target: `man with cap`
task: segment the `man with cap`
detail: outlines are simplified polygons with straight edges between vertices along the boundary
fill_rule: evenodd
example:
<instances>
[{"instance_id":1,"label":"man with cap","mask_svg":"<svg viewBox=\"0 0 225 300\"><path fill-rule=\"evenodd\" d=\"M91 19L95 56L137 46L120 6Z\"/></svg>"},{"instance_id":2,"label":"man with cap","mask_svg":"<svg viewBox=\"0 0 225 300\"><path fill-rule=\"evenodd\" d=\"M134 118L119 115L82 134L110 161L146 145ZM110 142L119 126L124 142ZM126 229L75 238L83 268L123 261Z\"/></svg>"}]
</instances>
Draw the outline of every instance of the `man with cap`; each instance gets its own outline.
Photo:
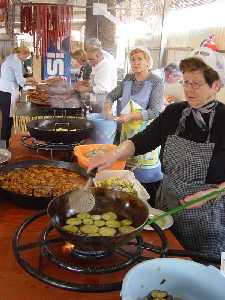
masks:
<instances>
[{"instance_id":1,"label":"man with cap","mask_svg":"<svg viewBox=\"0 0 225 300\"><path fill-rule=\"evenodd\" d=\"M140 155L153 150L161 144L161 160L164 177L158 192L156 202L158 208L164 210L170 209L197 197L205 195L217 187L225 187L225 136L224 131L225 105L217 101L216 95L225 82L225 63L223 55L208 48L198 48L190 56L180 62L180 69L183 75L183 85L186 101L169 105L145 130L120 144L118 148L112 153L93 159L88 171L96 167L100 170L107 168L117 159L126 159L133 155ZM212 257L219 261L221 252L225 251L225 195L221 194L217 199L213 199L201 203L174 215L174 222L173 231L185 249L196 252L203 256Z\"/></svg>"}]
</instances>

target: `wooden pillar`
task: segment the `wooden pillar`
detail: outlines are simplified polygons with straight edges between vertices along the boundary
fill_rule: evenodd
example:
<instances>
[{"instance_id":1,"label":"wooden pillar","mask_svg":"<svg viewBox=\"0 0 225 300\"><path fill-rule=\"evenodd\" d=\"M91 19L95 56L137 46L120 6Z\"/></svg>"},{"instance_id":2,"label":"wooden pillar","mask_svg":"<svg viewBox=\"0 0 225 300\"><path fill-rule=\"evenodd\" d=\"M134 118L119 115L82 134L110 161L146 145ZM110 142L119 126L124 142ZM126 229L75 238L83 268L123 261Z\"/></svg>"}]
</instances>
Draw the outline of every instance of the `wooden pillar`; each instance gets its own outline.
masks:
<instances>
[{"instance_id":1,"label":"wooden pillar","mask_svg":"<svg viewBox=\"0 0 225 300\"><path fill-rule=\"evenodd\" d=\"M159 67L163 65L165 60L165 50L167 43L167 36L165 32L165 21L168 11L169 5L169 1L167 0L163 0L163 7L162 18L161 35L160 44L159 61Z\"/></svg>"},{"instance_id":2,"label":"wooden pillar","mask_svg":"<svg viewBox=\"0 0 225 300\"><path fill-rule=\"evenodd\" d=\"M42 79L41 76L42 61L41 56L37 57L35 54L33 57L33 76L35 79L35 80L39 82Z\"/></svg>"}]
</instances>

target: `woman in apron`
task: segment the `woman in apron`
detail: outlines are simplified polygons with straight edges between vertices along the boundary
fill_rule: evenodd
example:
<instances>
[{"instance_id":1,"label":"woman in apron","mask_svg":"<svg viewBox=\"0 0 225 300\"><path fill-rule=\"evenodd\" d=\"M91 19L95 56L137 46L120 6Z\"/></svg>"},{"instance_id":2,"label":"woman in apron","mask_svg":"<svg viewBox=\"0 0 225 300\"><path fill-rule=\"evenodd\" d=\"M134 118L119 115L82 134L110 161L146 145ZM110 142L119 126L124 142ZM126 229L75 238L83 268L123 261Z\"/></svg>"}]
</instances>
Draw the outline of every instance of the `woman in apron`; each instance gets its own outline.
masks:
<instances>
[{"instance_id":1,"label":"woman in apron","mask_svg":"<svg viewBox=\"0 0 225 300\"><path fill-rule=\"evenodd\" d=\"M117 117L114 119L117 120L121 127L120 136L120 142L129 139L139 132L144 130L150 123L154 119L160 114L163 106L163 83L156 75L152 74L150 70L152 66L152 59L147 50L140 48L135 48L130 53L130 61L132 72L131 74L127 74L122 83L110 93L108 94L107 98L111 103L117 100ZM149 192L151 205L154 205L156 191L162 178L161 167L159 156L160 147L143 155L133 156L127 163L128 167L134 170L135 177L142 183Z\"/></svg>"},{"instance_id":2,"label":"woman in apron","mask_svg":"<svg viewBox=\"0 0 225 300\"><path fill-rule=\"evenodd\" d=\"M21 46L14 49L13 54L9 55L5 60L1 66L0 89L0 109L2 113L2 120L1 139L6 140L6 146L9 147L9 140L11 136L11 132L13 120L13 115L15 111L16 106L16 102L19 98L19 86L23 87L26 82L33 82L33 78L25 79L23 76L23 70L22 61L24 61L28 58L30 54L30 50L25 46Z\"/></svg>"},{"instance_id":3,"label":"woman in apron","mask_svg":"<svg viewBox=\"0 0 225 300\"><path fill-rule=\"evenodd\" d=\"M202 194L225 182L225 136L224 131L225 105L216 100L216 94L224 83L225 76L224 57L219 53L207 48L201 48L193 52L192 57L180 61L180 68L183 74L183 85L185 96L187 101L169 105L162 114L149 125L143 132L139 133L129 140L122 143L114 153L109 156L99 157L91 164L90 169L98 166L99 170L106 168L115 160L128 157L134 154L142 154L161 145L162 168L164 175L163 180L157 195L157 207L164 210L178 206L182 201L188 201L197 195ZM197 251L209 256L219 258L222 251L225 251L225 196L219 198L185 210L174 216L174 233L185 248L193 251Z\"/></svg>"}]
</instances>

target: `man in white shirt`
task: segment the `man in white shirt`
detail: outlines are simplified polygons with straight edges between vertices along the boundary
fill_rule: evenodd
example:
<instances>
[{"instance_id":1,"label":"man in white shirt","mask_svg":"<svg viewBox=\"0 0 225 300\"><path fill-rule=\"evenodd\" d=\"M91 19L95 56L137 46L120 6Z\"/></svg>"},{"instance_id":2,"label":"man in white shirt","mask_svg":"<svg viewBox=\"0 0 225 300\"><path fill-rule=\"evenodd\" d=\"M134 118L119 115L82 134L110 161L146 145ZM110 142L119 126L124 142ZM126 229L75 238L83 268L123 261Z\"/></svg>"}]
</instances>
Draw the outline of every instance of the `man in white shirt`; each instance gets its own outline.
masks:
<instances>
[{"instance_id":1,"label":"man in white shirt","mask_svg":"<svg viewBox=\"0 0 225 300\"><path fill-rule=\"evenodd\" d=\"M87 52L89 48L91 48L95 47L100 48L103 54L104 58L108 59L113 65L116 65L116 61L112 54L102 48L102 46L101 41L96 38L90 38L85 41L85 49Z\"/></svg>"},{"instance_id":2,"label":"man in white shirt","mask_svg":"<svg viewBox=\"0 0 225 300\"><path fill-rule=\"evenodd\" d=\"M116 65L112 63L109 59L105 58L102 49L96 47L92 47L87 49L87 56L88 60L92 67L91 78L90 76L90 81L80 81L75 85L75 89L79 92L83 93L88 92L90 93L90 101L92 108L92 112L102 112L104 99L106 95L110 92L116 87L117 83L117 72Z\"/></svg>"}]
</instances>

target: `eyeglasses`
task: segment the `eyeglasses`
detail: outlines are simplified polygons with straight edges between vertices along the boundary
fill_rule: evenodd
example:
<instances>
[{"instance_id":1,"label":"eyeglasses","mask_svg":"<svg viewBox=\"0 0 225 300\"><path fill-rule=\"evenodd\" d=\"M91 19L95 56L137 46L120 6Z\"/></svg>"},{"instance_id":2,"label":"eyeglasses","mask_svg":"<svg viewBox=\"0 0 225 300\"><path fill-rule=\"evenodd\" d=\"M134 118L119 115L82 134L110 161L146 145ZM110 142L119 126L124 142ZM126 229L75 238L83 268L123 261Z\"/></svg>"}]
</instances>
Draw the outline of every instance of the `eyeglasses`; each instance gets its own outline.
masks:
<instances>
[{"instance_id":1,"label":"eyeglasses","mask_svg":"<svg viewBox=\"0 0 225 300\"><path fill-rule=\"evenodd\" d=\"M191 82L187 80L182 80L178 82L183 85L184 88L186 88L190 87L195 90L197 90L202 87L202 86L207 84L208 83L193 82Z\"/></svg>"}]
</instances>

